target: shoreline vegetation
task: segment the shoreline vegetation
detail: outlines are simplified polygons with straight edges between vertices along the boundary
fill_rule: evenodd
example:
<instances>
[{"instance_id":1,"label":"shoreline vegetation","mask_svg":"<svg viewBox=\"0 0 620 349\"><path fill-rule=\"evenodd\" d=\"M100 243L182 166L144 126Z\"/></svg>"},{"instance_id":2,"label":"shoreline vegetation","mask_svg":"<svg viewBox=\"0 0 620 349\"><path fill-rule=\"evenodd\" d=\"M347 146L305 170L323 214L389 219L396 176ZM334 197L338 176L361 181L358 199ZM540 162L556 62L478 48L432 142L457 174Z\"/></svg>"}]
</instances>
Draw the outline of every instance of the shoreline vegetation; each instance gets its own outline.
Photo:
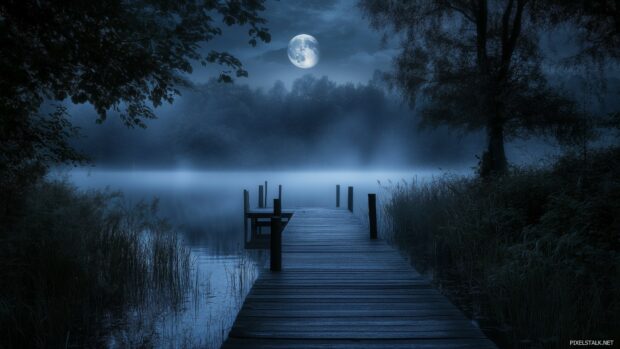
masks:
<instances>
[{"instance_id":1,"label":"shoreline vegetation","mask_svg":"<svg viewBox=\"0 0 620 349\"><path fill-rule=\"evenodd\" d=\"M67 182L42 179L25 190L19 207L12 208L13 217L3 223L0 247L0 335L7 347L30 347L34 348L63 347L101 347L113 330L115 318L120 322L128 309L145 309L182 307L183 297L191 286L189 250L181 245L179 235L157 215L157 201L128 205L122 194L98 191L80 191Z\"/></svg>"},{"instance_id":2,"label":"shoreline vegetation","mask_svg":"<svg viewBox=\"0 0 620 349\"><path fill-rule=\"evenodd\" d=\"M391 187L392 197L384 204L385 236L407 254L415 267L433 280L434 284L469 316L502 348L565 348L571 339L590 338L613 339L619 335L617 326L620 321L620 195L620 147L592 151L587 157L566 155L544 167L513 167L507 175L491 179L445 175L426 182L402 183Z\"/></svg>"}]
</instances>

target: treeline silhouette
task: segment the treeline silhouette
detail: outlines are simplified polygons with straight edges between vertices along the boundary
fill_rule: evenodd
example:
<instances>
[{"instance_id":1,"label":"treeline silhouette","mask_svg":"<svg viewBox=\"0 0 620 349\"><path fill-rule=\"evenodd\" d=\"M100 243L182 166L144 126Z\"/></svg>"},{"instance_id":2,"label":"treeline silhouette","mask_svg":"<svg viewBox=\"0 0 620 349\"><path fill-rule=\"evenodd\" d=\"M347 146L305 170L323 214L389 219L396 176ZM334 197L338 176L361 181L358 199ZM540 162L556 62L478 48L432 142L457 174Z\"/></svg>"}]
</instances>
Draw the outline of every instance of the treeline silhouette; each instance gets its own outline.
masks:
<instances>
[{"instance_id":1,"label":"treeline silhouette","mask_svg":"<svg viewBox=\"0 0 620 349\"><path fill-rule=\"evenodd\" d=\"M129 129L115 118L111 118L101 125L94 125L93 119L77 112L74 123L81 127L82 137L76 141L76 147L91 158L95 164L103 166L166 166L189 165L199 167L373 166L384 166L461 164L474 161L483 138L479 134L468 135L456 134L446 128L424 131L417 128L418 119L410 108L388 92L380 79L376 78L365 84L339 84L325 77L319 78L307 75L294 81L289 89L280 80L268 89L252 88L246 85L220 83L214 80L185 90L173 109L162 109L158 119L151 121L145 130Z\"/></svg>"}]
</instances>

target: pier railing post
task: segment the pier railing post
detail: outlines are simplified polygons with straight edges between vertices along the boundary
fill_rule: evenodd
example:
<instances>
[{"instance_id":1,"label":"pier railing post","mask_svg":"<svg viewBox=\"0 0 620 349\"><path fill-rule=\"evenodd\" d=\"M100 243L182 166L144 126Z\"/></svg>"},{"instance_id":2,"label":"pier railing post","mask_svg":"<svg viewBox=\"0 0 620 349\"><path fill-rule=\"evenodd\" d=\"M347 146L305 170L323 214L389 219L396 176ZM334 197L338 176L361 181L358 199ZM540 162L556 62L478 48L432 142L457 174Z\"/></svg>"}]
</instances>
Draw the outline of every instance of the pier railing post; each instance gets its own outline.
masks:
<instances>
[{"instance_id":1,"label":"pier railing post","mask_svg":"<svg viewBox=\"0 0 620 349\"><path fill-rule=\"evenodd\" d=\"M281 217L282 215L281 200L279 199L274 199L273 202L274 211L273 215L277 217Z\"/></svg>"},{"instance_id":2,"label":"pier railing post","mask_svg":"<svg viewBox=\"0 0 620 349\"><path fill-rule=\"evenodd\" d=\"M376 203L376 194L368 194L368 203L369 219L370 239L377 239L378 237L377 230L377 226Z\"/></svg>"},{"instance_id":3,"label":"pier railing post","mask_svg":"<svg viewBox=\"0 0 620 349\"><path fill-rule=\"evenodd\" d=\"M340 206L340 185L338 185L340 184L336 185L336 207L339 208Z\"/></svg>"},{"instance_id":4,"label":"pier railing post","mask_svg":"<svg viewBox=\"0 0 620 349\"><path fill-rule=\"evenodd\" d=\"M280 216L272 216L271 219L270 247L270 271L280 271L282 266L282 222Z\"/></svg>"},{"instance_id":5,"label":"pier railing post","mask_svg":"<svg viewBox=\"0 0 620 349\"><path fill-rule=\"evenodd\" d=\"M249 202L249 194L248 190L243 190L244 210L243 218L244 224L244 244L248 241L247 237L248 229L248 222Z\"/></svg>"},{"instance_id":6,"label":"pier railing post","mask_svg":"<svg viewBox=\"0 0 620 349\"><path fill-rule=\"evenodd\" d=\"M265 203L264 200L263 185L259 185L258 192L258 206L259 208L263 208Z\"/></svg>"},{"instance_id":7,"label":"pier railing post","mask_svg":"<svg viewBox=\"0 0 620 349\"><path fill-rule=\"evenodd\" d=\"M353 188L354 187L350 186L348 188L348 210L352 212L353 212Z\"/></svg>"},{"instance_id":8,"label":"pier railing post","mask_svg":"<svg viewBox=\"0 0 620 349\"><path fill-rule=\"evenodd\" d=\"M282 185L278 185L278 198L281 202L282 198Z\"/></svg>"}]
</instances>

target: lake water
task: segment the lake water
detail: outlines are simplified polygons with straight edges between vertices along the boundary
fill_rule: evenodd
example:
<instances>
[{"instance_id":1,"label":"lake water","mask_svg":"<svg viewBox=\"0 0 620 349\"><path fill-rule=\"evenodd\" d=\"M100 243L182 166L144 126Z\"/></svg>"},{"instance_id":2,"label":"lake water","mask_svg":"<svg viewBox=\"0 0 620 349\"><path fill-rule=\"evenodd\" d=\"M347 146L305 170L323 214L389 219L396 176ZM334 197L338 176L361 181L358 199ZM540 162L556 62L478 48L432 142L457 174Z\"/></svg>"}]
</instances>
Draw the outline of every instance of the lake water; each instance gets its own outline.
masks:
<instances>
[{"instance_id":1,"label":"lake water","mask_svg":"<svg viewBox=\"0 0 620 349\"><path fill-rule=\"evenodd\" d=\"M250 207L258 206L258 186L268 180L268 202L270 207L273 198L277 197L278 185L282 185L282 204L284 208L309 207L335 207L336 183L341 185L341 207L346 207L348 186L354 186L354 213L365 219L367 212L367 193L377 193L379 206L390 194L386 187L402 181L423 180L441 173L437 171L286 171L277 172L257 171L152 171L76 169L62 174L78 187L84 189L106 189L123 192L129 202L158 198L161 216L167 219L182 234L184 243L189 247L192 261L192 282L196 286L192 292L188 292L183 309L163 313L131 312L109 339L108 347L140 346L146 333L152 346L159 347L200 347L218 348L226 337L245 296L267 260L269 251L248 251L243 249L243 189L250 190Z\"/></svg>"}]
</instances>

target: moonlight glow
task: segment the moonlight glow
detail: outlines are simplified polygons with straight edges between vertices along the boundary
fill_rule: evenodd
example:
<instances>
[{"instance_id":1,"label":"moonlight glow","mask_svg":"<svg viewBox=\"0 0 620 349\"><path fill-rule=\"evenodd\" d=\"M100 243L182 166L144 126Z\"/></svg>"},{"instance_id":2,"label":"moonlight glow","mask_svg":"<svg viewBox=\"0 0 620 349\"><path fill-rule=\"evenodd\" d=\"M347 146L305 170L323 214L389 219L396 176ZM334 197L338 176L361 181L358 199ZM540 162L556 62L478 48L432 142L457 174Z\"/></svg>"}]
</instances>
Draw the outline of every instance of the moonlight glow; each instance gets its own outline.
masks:
<instances>
[{"instance_id":1,"label":"moonlight glow","mask_svg":"<svg viewBox=\"0 0 620 349\"><path fill-rule=\"evenodd\" d=\"M296 66L300 68L306 69L314 67L319 62L319 43L313 36L305 34L300 34L291 39L288 46L288 56L290 61Z\"/></svg>"}]
</instances>

